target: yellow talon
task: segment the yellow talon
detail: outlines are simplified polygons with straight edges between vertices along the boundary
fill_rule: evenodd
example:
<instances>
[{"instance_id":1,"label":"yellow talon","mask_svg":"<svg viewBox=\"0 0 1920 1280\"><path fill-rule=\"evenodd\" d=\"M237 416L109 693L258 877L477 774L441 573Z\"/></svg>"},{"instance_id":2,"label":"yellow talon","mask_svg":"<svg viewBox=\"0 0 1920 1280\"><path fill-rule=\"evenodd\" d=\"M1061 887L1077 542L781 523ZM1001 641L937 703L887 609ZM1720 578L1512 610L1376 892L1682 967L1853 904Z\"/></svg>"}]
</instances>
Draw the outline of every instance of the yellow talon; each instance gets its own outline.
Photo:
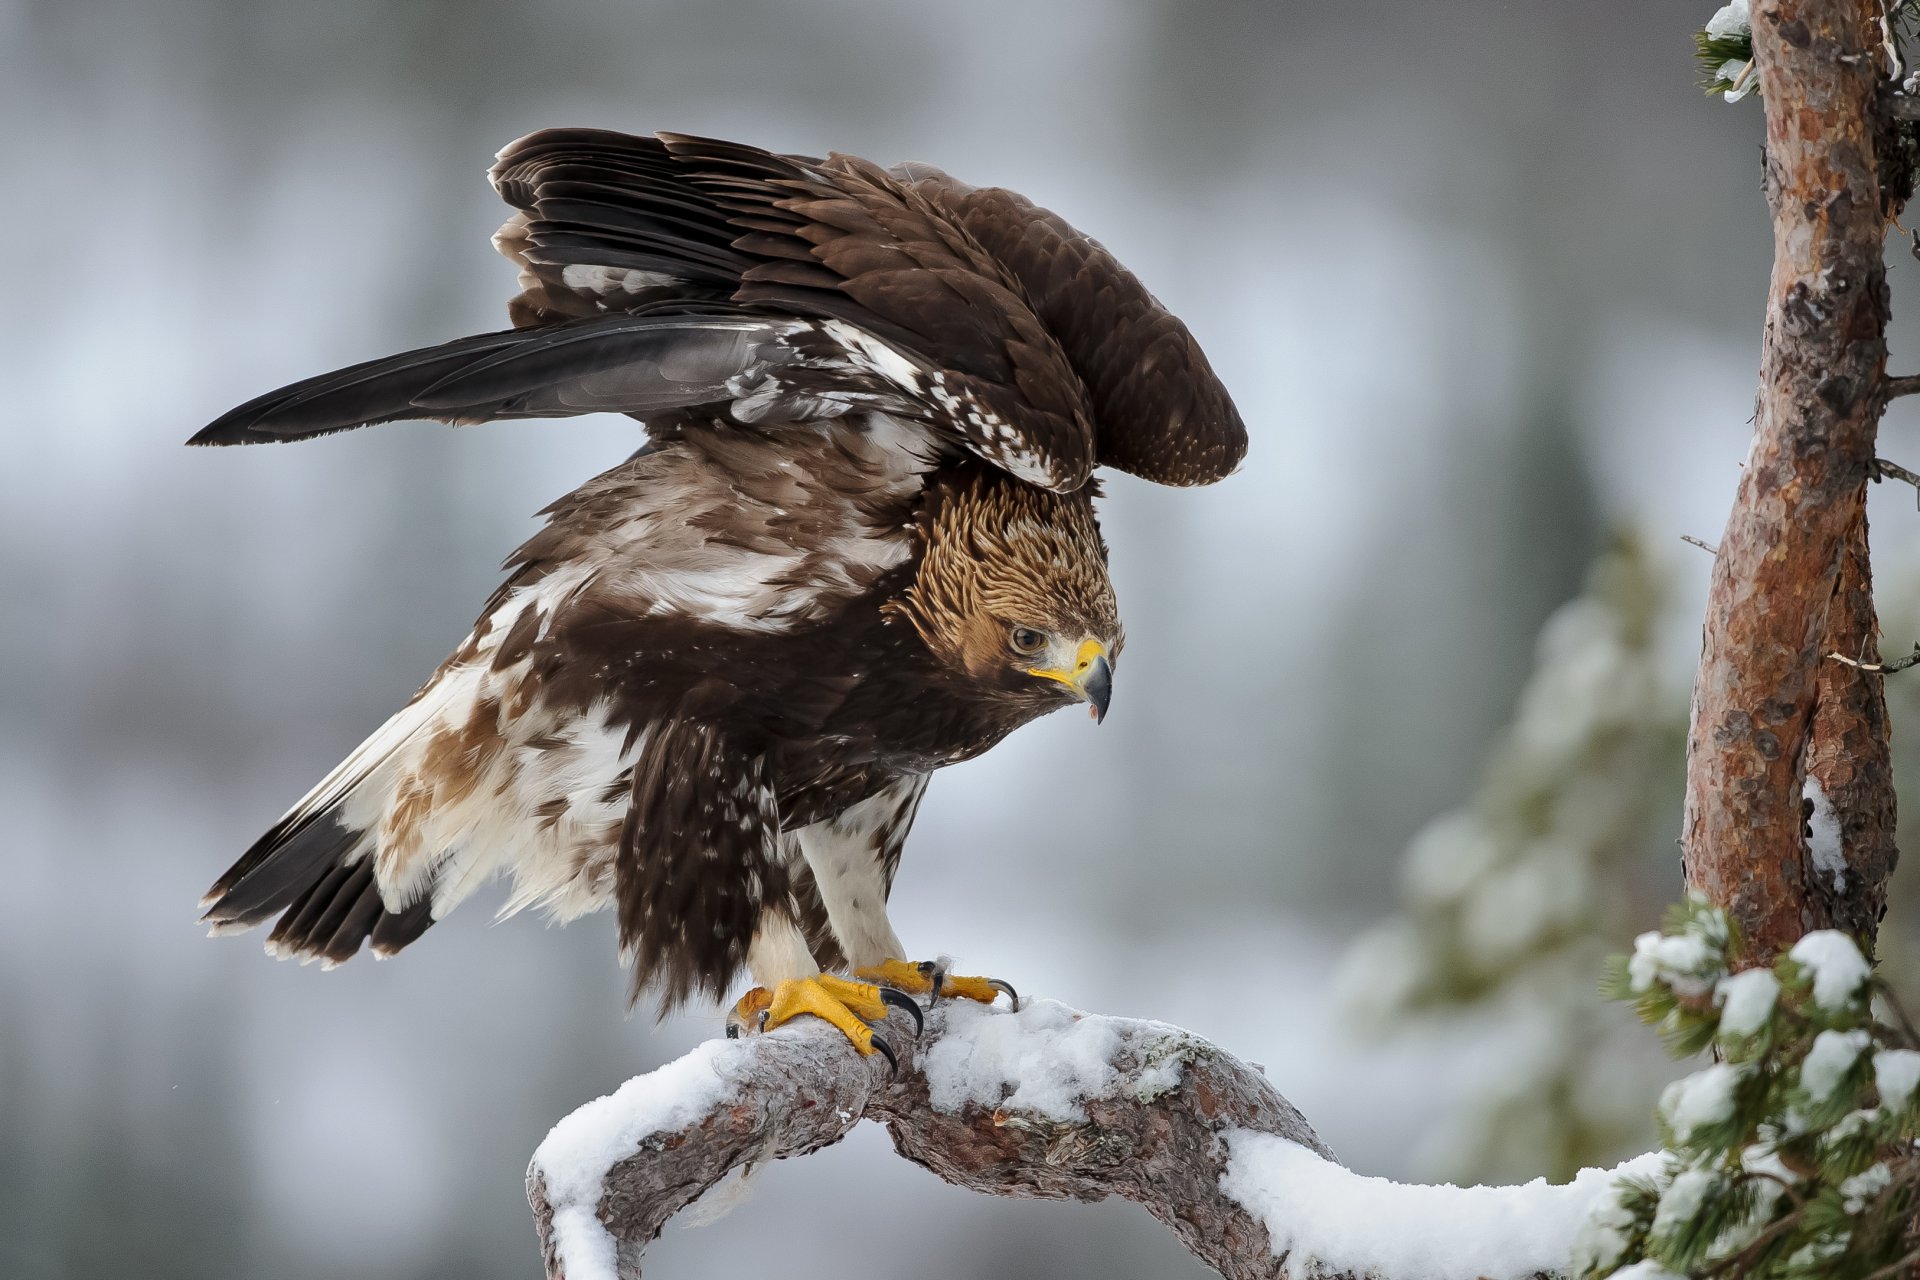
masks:
<instances>
[{"instance_id":1,"label":"yellow talon","mask_svg":"<svg viewBox=\"0 0 1920 1280\"><path fill-rule=\"evenodd\" d=\"M770 1005L762 1019L762 1029L771 1030L805 1013L817 1016L840 1030L861 1054L872 1054L872 1031L859 1018L852 1002L827 986L832 979L822 975L814 978L783 981L774 990ZM877 988L865 987L875 993L870 1001L862 1000L858 987L865 984L846 983L852 990L846 993L873 1017L884 1017L884 1006L878 1001Z\"/></svg>"},{"instance_id":2,"label":"yellow talon","mask_svg":"<svg viewBox=\"0 0 1920 1280\"><path fill-rule=\"evenodd\" d=\"M884 1020L887 1013L887 1005L878 986L867 982L855 981L835 975L824 973L811 980L821 991L859 1018L870 1021ZM778 1025L778 1019L768 1025Z\"/></svg>"},{"instance_id":3,"label":"yellow talon","mask_svg":"<svg viewBox=\"0 0 1920 1280\"><path fill-rule=\"evenodd\" d=\"M947 975L941 985L940 994L948 997L969 999L986 1004L992 1004L1003 988L994 985L992 980L983 977Z\"/></svg>"},{"instance_id":4,"label":"yellow talon","mask_svg":"<svg viewBox=\"0 0 1920 1280\"><path fill-rule=\"evenodd\" d=\"M728 1037L736 1037L743 1031L770 1030L808 1013L837 1028L863 1056L879 1051L897 1066L897 1060L889 1045L862 1020L884 1021L890 1004L906 1008L920 1021L919 1009L901 993L823 973L806 978L781 981L772 991L760 986L744 994L727 1018Z\"/></svg>"},{"instance_id":5,"label":"yellow talon","mask_svg":"<svg viewBox=\"0 0 1920 1280\"><path fill-rule=\"evenodd\" d=\"M925 995L931 991L934 966L930 964L918 964L898 959L889 959L875 965L855 970L855 976L876 984L882 984L910 994Z\"/></svg>"},{"instance_id":6,"label":"yellow talon","mask_svg":"<svg viewBox=\"0 0 1920 1280\"><path fill-rule=\"evenodd\" d=\"M890 959L855 972L857 977L916 995L925 995L932 992L942 997L965 998L991 1005L999 993L1004 992L1017 1004L1018 999L1011 986L993 979L946 974L934 963L915 963L897 959Z\"/></svg>"}]
</instances>

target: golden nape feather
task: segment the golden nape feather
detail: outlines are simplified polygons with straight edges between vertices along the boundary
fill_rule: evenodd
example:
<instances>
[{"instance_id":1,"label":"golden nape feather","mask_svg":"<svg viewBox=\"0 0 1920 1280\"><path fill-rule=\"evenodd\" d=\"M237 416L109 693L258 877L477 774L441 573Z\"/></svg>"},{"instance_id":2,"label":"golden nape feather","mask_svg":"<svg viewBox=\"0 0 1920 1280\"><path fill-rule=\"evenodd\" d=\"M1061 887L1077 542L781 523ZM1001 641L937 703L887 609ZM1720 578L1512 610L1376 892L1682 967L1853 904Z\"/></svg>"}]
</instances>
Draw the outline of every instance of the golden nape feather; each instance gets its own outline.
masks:
<instances>
[{"instance_id":1,"label":"golden nape feather","mask_svg":"<svg viewBox=\"0 0 1920 1280\"><path fill-rule=\"evenodd\" d=\"M1114 659L1123 640L1116 599L1108 574L1108 556L1094 512L1097 484L1063 495L1018 482L993 469L963 467L930 492L921 526L923 548L916 576L895 607L941 660L979 676L1004 666L1008 651L1008 629L1021 624L1052 634L1098 638Z\"/></svg>"}]
</instances>

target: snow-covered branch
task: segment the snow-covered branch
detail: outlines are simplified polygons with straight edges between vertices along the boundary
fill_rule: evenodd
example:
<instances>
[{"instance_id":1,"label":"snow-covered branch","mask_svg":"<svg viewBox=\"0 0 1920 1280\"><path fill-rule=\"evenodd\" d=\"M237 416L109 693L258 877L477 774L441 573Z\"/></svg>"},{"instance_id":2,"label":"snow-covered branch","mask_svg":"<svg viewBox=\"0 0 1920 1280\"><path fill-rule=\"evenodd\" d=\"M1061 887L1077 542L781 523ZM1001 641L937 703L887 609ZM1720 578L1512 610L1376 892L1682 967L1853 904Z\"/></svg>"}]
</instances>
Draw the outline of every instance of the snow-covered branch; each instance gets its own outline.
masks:
<instances>
[{"instance_id":1,"label":"snow-covered branch","mask_svg":"<svg viewBox=\"0 0 1920 1280\"><path fill-rule=\"evenodd\" d=\"M1468 1189L1403 1185L1358 1175L1338 1165L1301 1115L1259 1070L1176 1026L1086 1014L1049 1001L1030 1001L1017 1012L943 1001L916 1041L909 1020L897 1013L888 1038L902 1053L897 1077L880 1057L860 1058L840 1034L809 1018L765 1035L708 1044L576 1111L556 1126L534 1156L527 1182L550 1278L626 1280L639 1275L642 1251L670 1217L744 1166L804 1154L841 1140L863 1117L886 1124L900 1154L958 1185L998 1195L1099 1200L1116 1194L1136 1202L1173 1230L1199 1258L1226 1276L1396 1280L1519 1280L1564 1270L1578 1232L1618 1172L1588 1171L1570 1184Z\"/></svg>"}]
</instances>

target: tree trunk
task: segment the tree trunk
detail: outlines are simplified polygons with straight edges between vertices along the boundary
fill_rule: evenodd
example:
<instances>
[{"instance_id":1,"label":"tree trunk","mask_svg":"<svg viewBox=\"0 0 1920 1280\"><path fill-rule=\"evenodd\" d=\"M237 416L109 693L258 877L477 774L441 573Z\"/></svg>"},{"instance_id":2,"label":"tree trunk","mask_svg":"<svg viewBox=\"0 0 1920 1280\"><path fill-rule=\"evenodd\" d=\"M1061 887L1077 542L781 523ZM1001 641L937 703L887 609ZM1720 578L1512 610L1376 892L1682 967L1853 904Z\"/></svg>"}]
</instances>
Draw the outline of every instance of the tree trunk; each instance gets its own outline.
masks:
<instances>
[{"instance_id":1,"label":"tree trunk","mask_svg":"<svg viewBox=\"0 0 1920 1280\"><path fill-rule=\"evenodd\" d=\"M1775 257L1766 318L1754 439L1713 572L1690 728L1683 854L1688 887L1727 909L1744 936L1746 964L1765 964L1811 929L1840 925L1871 947L1894 854L1885 710L1875 673L1830 671L1829 652L1870 653L1877 630L1870 593L1864 500L1884 397L1888 295L1882 256L1884 217L1875 150L1875 101L1883 64L1876 7L1865 0L1757 0L1752 15L1756 61L1766 113L1765 189L1773 220ZM1851 875L1821 878L1809 858L1805 780L1811 768L1834 812Z\"/></svg>"}]
</instances>

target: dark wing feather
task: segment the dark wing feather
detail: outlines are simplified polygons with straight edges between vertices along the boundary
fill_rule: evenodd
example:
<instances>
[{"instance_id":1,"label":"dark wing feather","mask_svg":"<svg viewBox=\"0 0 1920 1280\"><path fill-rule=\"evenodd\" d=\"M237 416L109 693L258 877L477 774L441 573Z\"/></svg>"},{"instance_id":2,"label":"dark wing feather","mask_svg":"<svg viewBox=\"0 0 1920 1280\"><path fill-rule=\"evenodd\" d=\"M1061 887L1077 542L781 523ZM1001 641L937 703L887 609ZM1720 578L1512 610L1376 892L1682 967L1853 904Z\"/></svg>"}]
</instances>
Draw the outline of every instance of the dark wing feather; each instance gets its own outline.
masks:
<instances>
[{"instance_id":1,"label":"dark wing feather","mask_svg":"<svg viewBox=\"0 0 1920 1280\"><path fill-rule=\"evenodd\" d=\"M900 390L851 364L842 346L817 323L740 314L727 315L603 315L541 328L479 335L350 367L278 389L230 411L192 437L195 445L297 440L400 418L466 423L515 418L562 417L602 411L647 415L708 405L730 405L741 420L795 420L839 413L857 405L890 407L902 401Z\"/></svg>"},{"instance_id":2,"label":"dark wing feather","mask_svg":"<svg viewBox=\"0 0 1920 1280\"><path fill-rule=\"evenodd\" d=\"M1061 346L1090 393L1099 463L1167 485L1207 484L1226 477L1244 457L1248 434L1235 406L1186 326L1168 311L1104 247L1051 212L1004 188L972 189L925 165L912 165L900 170L916 191L945 208L1018 278L1037 315Z\"/></svg>"}]
</instances>

